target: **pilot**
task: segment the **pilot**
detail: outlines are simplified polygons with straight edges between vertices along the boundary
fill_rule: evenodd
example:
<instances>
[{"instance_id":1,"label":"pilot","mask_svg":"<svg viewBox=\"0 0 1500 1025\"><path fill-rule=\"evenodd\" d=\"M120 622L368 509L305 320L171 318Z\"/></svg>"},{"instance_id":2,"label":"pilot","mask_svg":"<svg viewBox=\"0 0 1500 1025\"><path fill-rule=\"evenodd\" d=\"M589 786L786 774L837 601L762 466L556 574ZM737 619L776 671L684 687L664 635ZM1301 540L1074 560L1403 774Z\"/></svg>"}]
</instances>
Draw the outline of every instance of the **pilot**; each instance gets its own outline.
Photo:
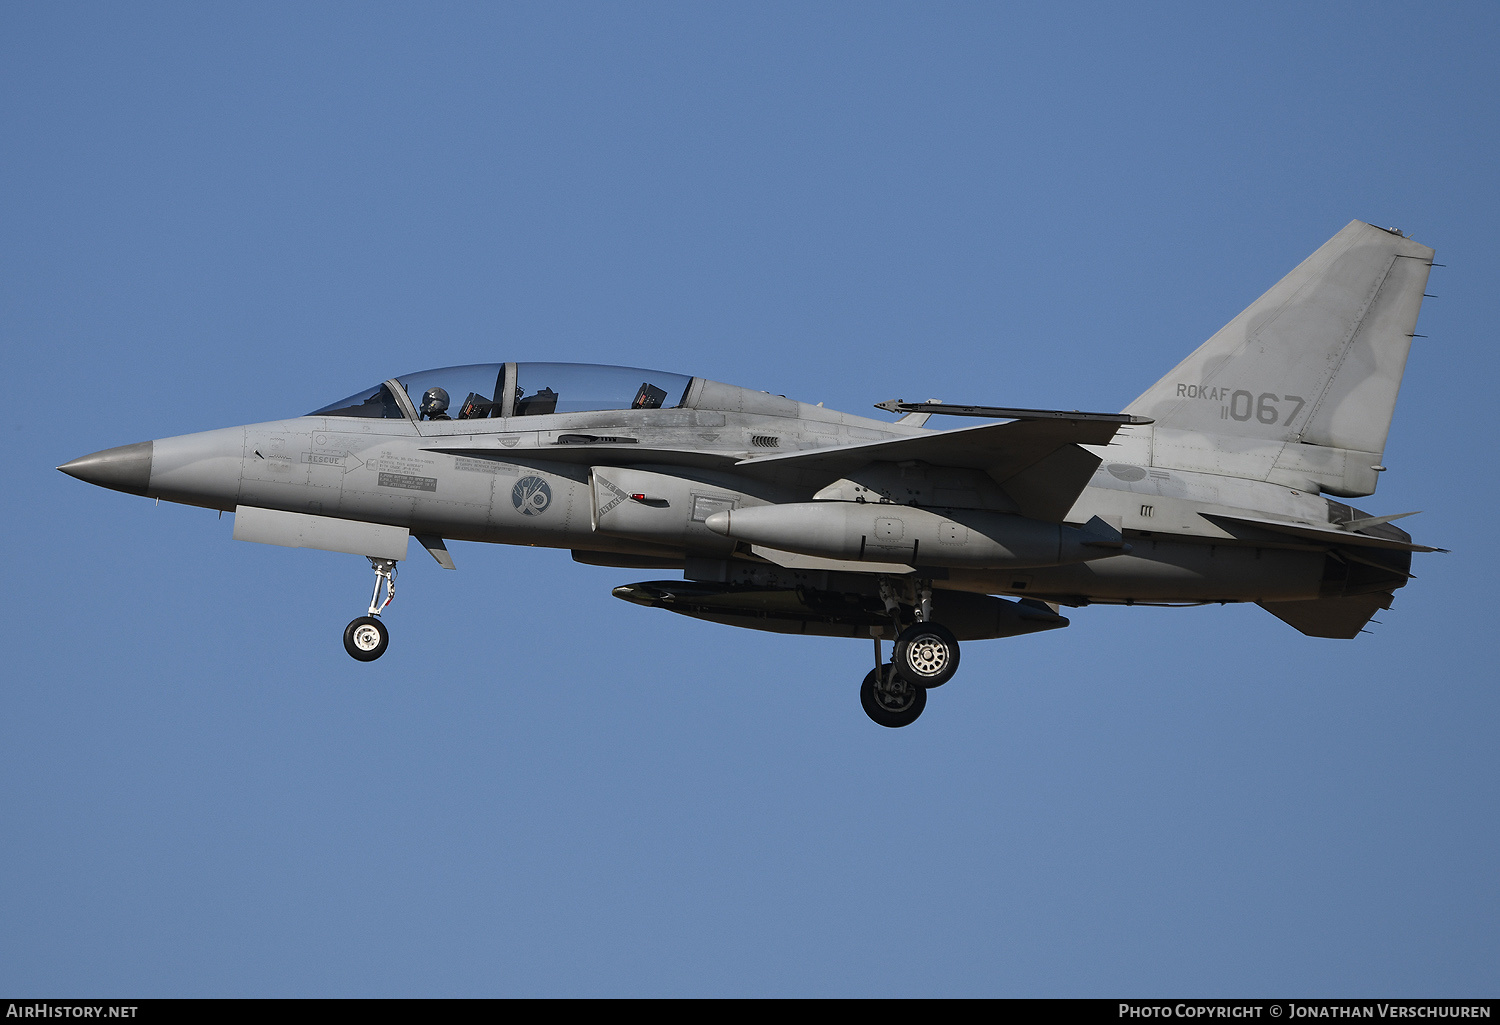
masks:
<instances>
[{"instance_id":1,"label":"pilot","mask_svg":"<svg viewBox=\"0 0 1500 1025\"><path fill-rule=\"evenodd\" d=\"M420 412L423 419L432 420L452 420L447 411L449 404L449 397L447 392L439 386L428 389L424 394L421 403Z\"/></svg>"}]
</instances>

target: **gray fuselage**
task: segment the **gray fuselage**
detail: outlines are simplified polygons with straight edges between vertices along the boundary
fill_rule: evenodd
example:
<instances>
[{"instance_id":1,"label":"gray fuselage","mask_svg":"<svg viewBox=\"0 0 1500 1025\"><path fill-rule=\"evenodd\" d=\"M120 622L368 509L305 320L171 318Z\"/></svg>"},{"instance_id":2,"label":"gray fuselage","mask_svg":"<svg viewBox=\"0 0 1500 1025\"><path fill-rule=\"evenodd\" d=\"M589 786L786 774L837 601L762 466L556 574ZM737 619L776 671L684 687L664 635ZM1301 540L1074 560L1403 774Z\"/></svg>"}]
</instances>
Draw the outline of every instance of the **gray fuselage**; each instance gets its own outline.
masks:
<instances>
[{"instance_id":1,"label":"gray fuselage","mask_svg":"<svg viewBox=\"0 0 1500 1025\"><path fill-rule=\"evenodd\" d=\"M694 518L694 502L716 507L808 502L829 489L825 478L792 467L757 467L749 460L772 453L837 447L923 434L924 428L862 417L696 378L678 408L608 410L446 421L314 415L156 440L152 446L144 495L227 511L248 506L407 527L412 534L481 542L552 547L619 556L616 565L658 565L675 558L732 556L737 547ZM1097 516L1121 531L1129 544L1105 558L1059 566L997 567L952 566L931 571L935 588L1083 601L1281 601L1313 599L1327 593L1325 553L1279 540L1237 537L1200 514L1223 511L1327 526L1339 504L1278 484L1152 466L1150 425L1125 429L1108 445L1090 449L1103 460L1064 521L1082 524ZM877 484L864 493L876 504L1014 512L1007 495L979 469L891 465L870 467ZM671 522L665 530L611 531L602 523L593 466L618 467L688 482L681 504L667 499L661 518ZM871 562L892 563L899 551L870 552Z\"/></svg>"}]
</instances>

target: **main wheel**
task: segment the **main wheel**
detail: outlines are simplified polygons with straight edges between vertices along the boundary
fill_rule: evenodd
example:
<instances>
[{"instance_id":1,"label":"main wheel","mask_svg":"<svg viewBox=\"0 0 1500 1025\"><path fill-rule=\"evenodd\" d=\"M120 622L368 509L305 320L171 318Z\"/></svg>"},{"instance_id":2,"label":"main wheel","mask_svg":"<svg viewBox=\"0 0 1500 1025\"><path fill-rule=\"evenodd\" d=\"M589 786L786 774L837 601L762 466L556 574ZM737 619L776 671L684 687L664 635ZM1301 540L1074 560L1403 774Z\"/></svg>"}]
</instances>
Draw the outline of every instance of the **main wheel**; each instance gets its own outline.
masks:
<instances>
[{"instance_id":1,"label":"main wheel","mask_svg":"<svg viewBox=\"0 0 1500 1025\"><path fill-rule=\"evenodd\" d=\"M915 623L902 631L896 640L892 659L898 673L908 681L922 688L935 688L947 682L955 673L959 664L959 645L951 631L937 623Z\"/></svg>"},{"instance_id":2,"label":"main wheel","mask_svg":"<svg viewBox=\"0 0 1500 1025\"><path fill-rule=\"evenodd\" d=\"M866 677L860 689L861 703L868 716L879 725L892 728L904 727L912 723L921 715L926 703L926 692L924 688L913 685L894 672L889 663L878 670L872 669Z\"/></svg>"},{"instance_id":3,"label":"main wheel","mask_svg":"<svg viewBox=\"0 0 1500 1025\"><path fill-rule=\"evenodd\" d=\"M389 638L387 630L379 619L371 616L362 616L349 623L344 633L344 645L348 654L357 660L368 662L379 658L386 650Z\"/></svg>"}]
</instances>

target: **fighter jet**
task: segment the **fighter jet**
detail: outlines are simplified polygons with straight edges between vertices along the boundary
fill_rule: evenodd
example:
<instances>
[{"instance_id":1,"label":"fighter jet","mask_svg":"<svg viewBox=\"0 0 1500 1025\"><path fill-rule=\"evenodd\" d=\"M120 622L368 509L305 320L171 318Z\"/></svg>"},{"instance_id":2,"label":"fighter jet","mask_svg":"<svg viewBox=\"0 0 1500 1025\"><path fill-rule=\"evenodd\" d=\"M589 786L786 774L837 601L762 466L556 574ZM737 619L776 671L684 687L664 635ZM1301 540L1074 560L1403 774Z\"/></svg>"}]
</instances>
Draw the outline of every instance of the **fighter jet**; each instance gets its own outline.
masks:
<instances>
[{"instance_id":1,"label":"fighter jet","mask_svg":"<svg viewBox=\"0 0 1500 1025\"><path fill-rule=\"evenodd\" d=\"M449 540L567 548L578 563L682 576L621 585L612 593L626 601L715 623L775 632L873 640L875 663L859 690L865 713L882 727L908 726L959 666L960 643L1067 627L1062 606L1254 602L1301 633L1352 639L1410 578L1412 552L1435 552L1389 522L1409 513L1372 516L1340 500L1372 495L1434 252L1397 231L1354 221L1118 414L896 401L877 404L897 420L867 418L698 377L618 366L514 362L449 367L390 378L300 417L147 441L86 455L58 468L76 478L127 493L234 513L234 539L363 555L376 573L369 607L343 631L346 651L361 662L380 658L390 640L383 618L411 538L450 570ZM933 415L991 421L935 431L926 425Z\"/></svg>"}]
</instances>

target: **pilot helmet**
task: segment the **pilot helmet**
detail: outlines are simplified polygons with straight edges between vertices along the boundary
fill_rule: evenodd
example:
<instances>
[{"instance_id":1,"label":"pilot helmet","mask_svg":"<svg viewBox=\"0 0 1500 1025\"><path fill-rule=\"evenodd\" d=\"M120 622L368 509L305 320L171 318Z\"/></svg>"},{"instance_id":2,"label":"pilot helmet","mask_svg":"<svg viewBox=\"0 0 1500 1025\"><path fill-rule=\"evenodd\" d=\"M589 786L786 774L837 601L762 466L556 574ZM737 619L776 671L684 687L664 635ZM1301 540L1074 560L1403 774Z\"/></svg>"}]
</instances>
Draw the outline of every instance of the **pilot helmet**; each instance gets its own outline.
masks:
<instances>
[{"instance_id":1,"label":"pilot helmet","mask_svg":"<svg viewBox=\"0 0 1500 1025\"><path fill-rule=\"evenodd\" d=\"M422 399L420 411L422 415L430 418L446 412L449 406L449 395L442 387L432 387L425 392Z\"/></svg>"}]
</instances>

